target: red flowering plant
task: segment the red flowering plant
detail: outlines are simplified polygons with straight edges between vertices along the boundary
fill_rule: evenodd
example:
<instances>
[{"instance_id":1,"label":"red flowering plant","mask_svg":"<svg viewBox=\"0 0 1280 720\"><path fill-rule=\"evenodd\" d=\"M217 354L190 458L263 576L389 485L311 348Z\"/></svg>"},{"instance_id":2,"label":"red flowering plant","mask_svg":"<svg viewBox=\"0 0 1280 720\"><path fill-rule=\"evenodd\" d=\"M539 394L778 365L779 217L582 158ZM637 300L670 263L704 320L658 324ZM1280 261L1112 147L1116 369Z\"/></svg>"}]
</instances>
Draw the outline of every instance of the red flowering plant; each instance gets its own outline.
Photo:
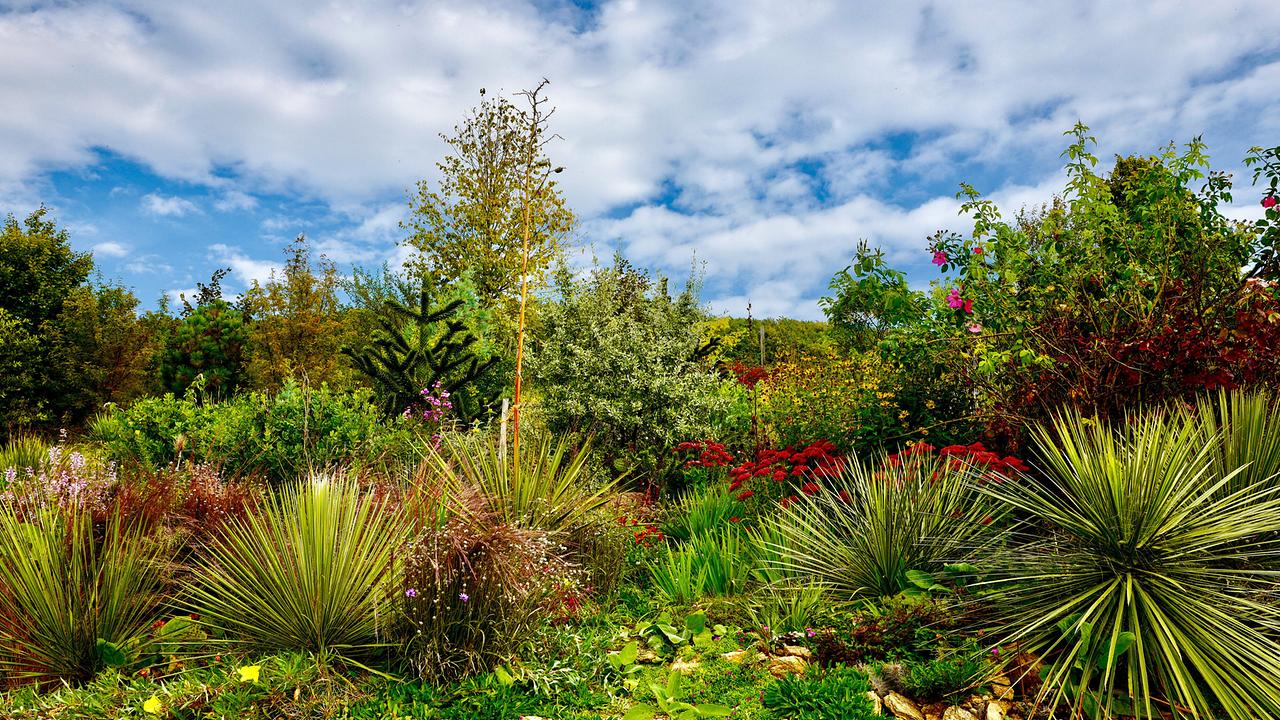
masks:
<instances>
[{"instance_id":1,"label":"red flowering plant","mask_svg":"<svg viewBox=\"0 0 1280 720\"><path fill-rule=\"evenodd\" d=\"M936 463L934 459L945 459L947 467L952 470L968 470L974 473L980 482L1000 482L1017 478L1030 471L1030 467L1021 459L1010 455L1003 456L986 448L981 441L966 445L958 444L938 448L920 441L897 453L886 456L885 465L887 469Z\"/></svg>"},{"instance_id":2,"label":"red flowering plant","mask_svg":"<svg viewBox=\"0 0 1280 720\"><path fill-rule=\"evenodd\" d=\"M812 495L820 491L823 480L838 474L844 461L835 445L824 439L810 443L793 445L780 449L762 449L754 458L738 465L729 471L729 490L739 500L745 503L754 499L756 503L776 501L785 506L795 501L801 494Z\"/></svg>"}]
</instances>

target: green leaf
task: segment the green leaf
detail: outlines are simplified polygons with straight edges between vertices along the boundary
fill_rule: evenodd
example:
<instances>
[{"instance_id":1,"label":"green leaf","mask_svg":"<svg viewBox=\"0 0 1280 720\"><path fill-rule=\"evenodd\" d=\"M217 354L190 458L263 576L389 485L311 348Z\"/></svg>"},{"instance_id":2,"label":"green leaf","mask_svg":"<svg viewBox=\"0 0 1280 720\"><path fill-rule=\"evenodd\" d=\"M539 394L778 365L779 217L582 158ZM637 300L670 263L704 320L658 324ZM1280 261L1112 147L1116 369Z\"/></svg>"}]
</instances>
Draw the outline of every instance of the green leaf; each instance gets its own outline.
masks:
<instances>
[{"instance_id":1,"label":"green leaf","mask_svg":"<svg viewBox=\"0 0 1280 720\"><path fill-rule=\"evenodd\" d=\"M97 655L100 661L109 666L114 667L122 667L128 663L128 659L125 654L117 645L102 638L98 638L96 644Z\"/></svg>"},{"instance_id":2,"label":"green leaf","mask_svg":"<svg viewBox=\"0 0 1280 720\"><path fill-rule=\"evenodd\" d=\"M638 704L629 709L627 713L623 716L623 720L650 720L655 716L656 712L654 708L646 704Z\"/></svg>"},{"instance_id":3,"label":"green leaf","mask_svg":"<svg viewBox=\"0 0 1280 720\"><path fill-rule=\"evenodd\" d=\"M703 704L697 706L697 710L700 715L706 717L727 717L732 713L733 709L726 706L715 704Z\"/></svg>"},{"instance_id":4,"label":"green leaf","mask_svg":"<svg viewBox=\"0 0 1280 720\"><path fill-rule=\"evenodd\" d=\"M928 590L938 585L934 577L930 574L926 572L918 570L906 570L906 576L909 581L916 586L922 589Z\"/></svg>"},{"instance_id":5,"label":"green leaf","mask_svg":"<svg viewBox=\"0 0 1280 720\"><path fill-rule=\"evenodd\" d=\"M688 615L685 619L685 627L691 634L696 635L703 632L706 628L706 617L705 612L698 612Z\"/></svg>"},{"instance_id":6,"label":"green leaf","mask_svg":"<svg viewBox=\"0 0 1280 720\"><path fill-rule=\"evenodd\" d=\"M1102 644L1097 650L1095 657L1095 666L1101 670L1106 670L1114 665L1116 659L1127 652L1135 641L1134 633L1125 631L1116 635L1114 651L1110 642Z\"/></svg>"}]
</instances>

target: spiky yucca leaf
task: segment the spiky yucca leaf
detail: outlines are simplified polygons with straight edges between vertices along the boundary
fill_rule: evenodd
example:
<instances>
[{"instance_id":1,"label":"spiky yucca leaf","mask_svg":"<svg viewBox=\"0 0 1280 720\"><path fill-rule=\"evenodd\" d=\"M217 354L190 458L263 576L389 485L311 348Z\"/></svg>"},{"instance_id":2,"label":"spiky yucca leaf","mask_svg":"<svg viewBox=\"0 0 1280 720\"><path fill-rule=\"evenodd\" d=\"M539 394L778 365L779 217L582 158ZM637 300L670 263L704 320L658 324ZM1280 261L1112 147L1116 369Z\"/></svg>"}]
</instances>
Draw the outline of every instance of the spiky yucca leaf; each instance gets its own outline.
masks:
<instances>
[{"instance_id":1,"label":"spiky yucca leaf","mask_svg":"<svg viewBox=\"0 0 1280 720\"><path fill-rule=\"evenodd\" d=\"M836 477L824 480L820 492L800 498L779 511L774 532L781 536L781 569L849 596L865 594L892 596L909 587L908 570L939 571L945 563L979 553L986 544L987 527L998 515L995 505L974 489L973 471L950 458L918 456L896 467L882 457L868 464L850 459Z\"/></svg>"},{"instance_id":2,"label":"spiky yucca leaf","mask_svg":"<svg viewBox=\"0 0 1280 720\"><path fill-rule=\"evenodd\" d=\"M408 536L401 510L364 493L348 479L315 476L295 487L275 490L257 511L229 522L224 533L214 538L189 584L190 599L206 623L220 629L231 643L263 652L294 650L331 653L351 659L362 657L386 641L381 631L391 622L392 560Z\"/></svg>"},{"instance_id":3,"label":"spiky yucca leaf","mask_svg":"<svg viewBox=\"0 0 1280 720\"><path fill-rule=\"evenodd\" d=\"M1280 405L1269 392L1221 391L1198 399L1191 415L1199 425L1202 435L1201 441L1212 449L1213 472L1216 477L1231 476L1231 480L1218 492L1226 494L1262 483L1280 486Z\"/></svg>"},{"instance_id":4,"label":"spiky yucca leaf","mask_svg":"<svg viewBox=\"0 0 1280 720\"><path fill-rule=\"evenodd\" d=\"M1262 718L1280 715L1280 611L1264 597L1276 589L1274 574L1261 569L1277 555L1276 532L1280 530L1280 496L1264 483L1230 490L1235 474L1215 472L1218 436L1206 438L1201 428L1177 414L1136 418L1118 429L1071 414L1035 434L1047 483L1008 483L980 488L988 497L1017 509L1036 532L1011 532L1006 547L987 561L991 606L999 615L997 638L1043 657L1044 702L1071 702L1076 712L1096 717L1176 711L1182 717Z\"/></svg>"},{"instance_id":5,"label":"spiky yucca leaf","mask_svg":"<svg viewBox=\"0 0 1280 720\"><path fill-rule=\"evenodd\" d=\"M139 528L112 517L97 538L91 513L78 507L26 506L20 512L13 504L0 504L0 670L13 679L86 681L103 668L106 659L99 640L124 649L145 632L159 601L161 544L147 541Z\"/></svg>"},{"instance_id":6,"label":"spiky yucca leaf","mask_svg":"<svg viewBox=\"0 0 1280 720\"><path fill-rule=\"evenodd\" d=\"M448 488L476 487L480 489L490 511L506 525L559 532L574 530L587 522L593 513L613 499L616 482L593 483L586 469L591 447L587 443L572 453L570 442L564 439L554 443L548 439L526 449L521 455L519 468L485 436L457 436L448 439L439 451L429 450L419 471L419 487L433 480Z\"/></svg>"}]
</instances>

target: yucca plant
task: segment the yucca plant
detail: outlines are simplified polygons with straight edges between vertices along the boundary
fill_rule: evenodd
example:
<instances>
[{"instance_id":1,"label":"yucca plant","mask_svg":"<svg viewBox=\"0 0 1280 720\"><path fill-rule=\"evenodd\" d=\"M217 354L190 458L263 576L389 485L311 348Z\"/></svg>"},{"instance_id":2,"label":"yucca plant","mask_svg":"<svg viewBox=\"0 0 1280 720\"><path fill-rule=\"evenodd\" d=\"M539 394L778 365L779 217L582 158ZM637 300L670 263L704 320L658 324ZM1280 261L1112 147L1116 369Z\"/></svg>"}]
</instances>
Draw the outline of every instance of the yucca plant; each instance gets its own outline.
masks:
<instances>
[{"instance_id":1,"label":"yucca plant","mask_svg":"<svg viewBox=\"0 0 1280 720\"><path fill-rule=\"evenodd\" d=\"M1280 485L1280 405L1270 393L1254 391L1223 391L1199 398L1189 416L1200 425L1201 442L1212 448L1212 475L1230 479L1218 492L1224 495L1260 484Z\"/></svg>"},{"instance_id":2,"label":"yucca plant","mask_svg":"<svg viewBox=\"0 0 1280 720\"><path fill-rule=\"evenodd\" d=\"M778 551L777 570L827 585L835 593L851 597L860 595L891 596L911 587L908 571L932 572L942 569L946 563L982 553L991 535L987 527L1000 515L996 505L974 490L977 474L952 458L916 456L897 466L883 457L869 463L849 460L834 477L824 480L820 490L781 507L772 531L776 539L769 541Z\"/></svg>"},{"instance_id":3,"label":"yucca plant","mask_svg":"<svg viewBox=\"0 0 1280 720\"><path fill-rule=\"evenodd\" d=\"M1118 428L1076 415L1065 415L1034 433L1046 479L1043 484L1009 483L980 487L981 493L1016 510L1036 532L1010 529L1007 546L985 560L992 610L998 614L996 639L1039 655L1043 662L1043 701L1052 706L1069 702L1075 713L1092 716L1280 718L1280 612L1274 602L1275 574L1262 569L1272 564L1280 547L1274 538L1280 530L1280 502L1275 485L1262 480L1236 487L1239 469L1222 467L1222 434L1207 436L1202 426L1175 413L1135 418Z\"/></svg>"},{"instance_id":4,"label":"yucca plant","mask_svg":"<svg viewBox=\"0 0 1280 720\"><path fill-rule=\"evenodd\" d=\"M408 537L403 512L390 502L361 492L354 482L338 477L313 476L294 487L275 490L256 511L232 520L211 541L188 586L189 599L205 623L218 629L228 642L252 651L271 652L298 650L355 660L367 656L379 645L388 642L383 632L391 620L391 599L396 583L392 561Z\"/></svg>"},{"instance_id":5,"label":"yucca plant","mask_svg":"<svg viewBox=\"0 0 1280 720\"><path fill-rule=\"evenodd\" d=\"M615 482L595 483L588 473L589 442L573 452L567 439L553 442L547 439L521 453L519 468L485 435L449 436L439 450L430 449L425 453L424 467L420 468L418 484L437 482L451 488L475 487L481 491L489 510L506 525L558 532L572 531L588 523L593 513L610 501L614 496Z\"/></svg>"},{"instance_id":6,"label":"yucca plant","mask_svg":"<svg viewBox=\"0 0 1280 720\"><path fill-rule=\"evenodd\" d=\"M125 664L128 651L145 632L159 603L161 544L149 541L136 526L112 517L97 535L91 513L76 506L64 507L23 504L21 511L7 503L0 506L0 668L10 680L83 682L90 679L107 664Z\"/></svg>"}]
</instances>

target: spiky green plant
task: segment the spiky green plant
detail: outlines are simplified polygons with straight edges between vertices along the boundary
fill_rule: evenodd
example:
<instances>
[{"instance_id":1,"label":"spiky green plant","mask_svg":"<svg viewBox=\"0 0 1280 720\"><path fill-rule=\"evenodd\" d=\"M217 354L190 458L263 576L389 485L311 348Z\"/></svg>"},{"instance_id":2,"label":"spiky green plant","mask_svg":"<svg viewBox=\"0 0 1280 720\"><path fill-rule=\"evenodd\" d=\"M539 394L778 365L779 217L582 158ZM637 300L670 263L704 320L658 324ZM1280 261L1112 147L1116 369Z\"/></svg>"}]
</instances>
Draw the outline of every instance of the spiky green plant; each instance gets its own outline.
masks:
<instances>
[{"instance_id":1,"label":"spiky green plant","mask_svg":"<svg viewBox=\"0 0 1280 720\"><path fill-rule=\"evenodd\" d=\"M736 527L728 526L706 532L686 543L667 546L650 566L655 587L666 597L675 603L688 604L701 597L730 595L743 592L750 580L752 566L747 541Z\"/></svg>"},{"instance_id":2,"label":"spiky green plant","mask_svg":"<svg viewBox=\"0 0 1280 720\"><path fill-rule=\"evenodd\" d=\"M228 522L225 532L213 538L188 585L190 599L205 623L221 630L229 642L250 650L269 652L296 650L359 659L386 641L382 630L389 624L394 580L392 560L407 538L406 524L401 510L387 501L362 493L354 482L338 477L314 476L294 487L274 491L256 512Z\"/></svg>"},{"instance_id":3,"label":"spiky green plant","mask_svg":"<svg viewBox=\"0 0 1280 720\"><path fill-rule=\"evenodd\" d=\"M892 596L910 587L907 571L933 572L956 558L980 553L988 541L987 527L999 513L995 505L975 491L974 472L948 459L921 455L896 466L882 457L868 463L850 460L835 477L823 481L821 491L804 496L780 509L773 532L782 539L772 541L778 549L780 570L827 585L834 592L848 596L865 595Z\"/></svg>"},{"instance_id":4,"label":"spiky green plant","mask_svg":"<svg viewBox=\"0 0 1280 720\"><path fill-rule=\"evenodd\" d=\"M996 639L1038 654L1044 660L1042 700L1053 705L1068 701L1079 714L1101 718L1121 715L1246 718L1280 717L1280 611L1275 604L1276 576L1266 570L1279 552L1280 500L1273 484L1259 481L1233 489L1240 472L1221 466L1221 436L1206 437L1202 428L1175 413L1133 419L1118 428L1070 414L1034 433L1047 482L987 485L982 493L1017 510L1036 532L1010 531L1007 548L986 558L992 607L998 614Z\"/></svg>"},{"instance_id":5,"label":"spiky green plant","mask_svg":"<svg viewBox=\"0 0 1280 720\"><path fill-rule=\"evenodd\" d=\"M590 444L586 443L574 452L567 438L556 442L546 439L521 454L519 469L486 435L477 435L448 437L440 450L426 449L423 467L419 469L419 485L433 481L452 488L479 488L490 511L505 525L558 532L570 532L588 523L593 513L614 498L616 482L594 482L589 473Z\"/></svg>"},{"instance_id":6,"label":"spiky green plant","mask_svg":"<svg viewBox=\"0 0 1280 720\"><path fill-rule=\"evenodd\" d=\"M1258 391L1224 391L1199 398L1190 416L1199 424L1202 442L1212 448L1213 476L1232 478L1218 491L1225 495L1262 483L1280 486L1280 405L1272 394Z\"/></svg>"},{"instance_id":7,"label":"spiky green plant","mask_svg":"<svg viewBox=\"0 0 1280 720\"><path fill-rule=\"evenodd\" d=\"M21 434L10 438L0 450L0 490L8 482L3 479L5 471L11 468L18 473L24 473L28 467L37 472L49 459L49 446L38 437L33 435Z\"/></svg>"},{"instance_id":8,"label":"spiky green plant","mask_svg":"<svg viewBox=\"0 0 1280 720\"><path fill-rule=\"evenodd\" d=\"M712 484L685 492L672 507L670 516L663 524L662 528L665 535L674 539L684 541L728 525L731 518L742 512L742 504L721 485Z\"/></svg>"},{"instance_id":9,"label":"spiky green plant","mask_svg":"<svg viewBox=\"0 0 1280 720\"><path fill-rule=\"evenodd\" d=\"M159 602L161 544L148 541L137 527L112 517L98 536L90 512L77 507L33 506L16 507L6 502L0 508L0 669L6 677L16 680L83 682L90 679L107 664L124 664L128 649L145 632Z\"/></svg>"}]
</instances>

